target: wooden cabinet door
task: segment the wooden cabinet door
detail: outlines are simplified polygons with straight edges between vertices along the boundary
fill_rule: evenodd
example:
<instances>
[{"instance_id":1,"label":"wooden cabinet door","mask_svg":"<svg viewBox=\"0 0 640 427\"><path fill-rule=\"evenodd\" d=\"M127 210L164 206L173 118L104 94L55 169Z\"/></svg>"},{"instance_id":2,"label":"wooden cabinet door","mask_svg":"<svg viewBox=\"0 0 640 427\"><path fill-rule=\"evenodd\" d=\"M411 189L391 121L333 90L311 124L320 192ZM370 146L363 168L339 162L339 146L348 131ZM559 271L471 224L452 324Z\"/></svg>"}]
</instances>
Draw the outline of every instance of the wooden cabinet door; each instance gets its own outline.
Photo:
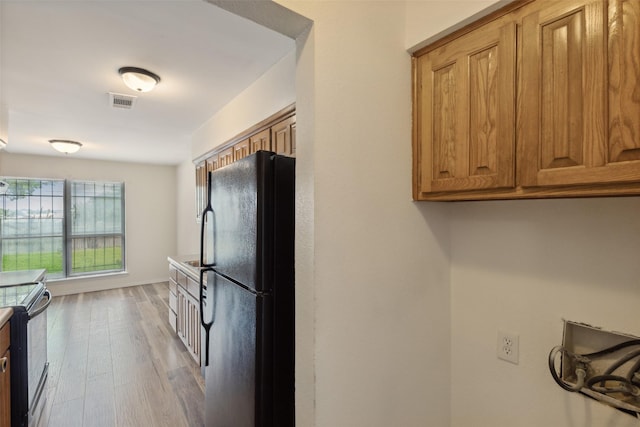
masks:
<instances>
[{"instance_id":1,"label":"wooden cabinet door","mask_svg":"<svg viewBox=\"0 0 640 427\"><path fill-rule=\"evenodd\" d=\"M638 21L621 17L612 26L621 32L612 34L612 46L609 67L612 71L610 88L614 89L609 97L612 101L610 119L607 118L607 10L605 1L540 1L530 5L534 11L523 18L522 45L522 88L519 101L521 125L519 136L521 166L520 181L522 186L555 186L579 184L602 184L640 179L640 140L627 131L634 127L638 131L638 96L633 103L633 88L637 94L638 69L630 69L632 58L638 59ZM636 46L629 45L617 50L630 37L635 39ZM627 127L627 114L635 115L635 123ZM616 15L621 2L613 2L611 14ZM635 28L626 32L628 23ZM638 9L636 3L628 9Z\"/></svg>"},{"instance_id":2,"label":"wooden cabinet door","mask_svg":"<svg viewBox=\"0 0 640 427\"><path fill-rule=\"evenodd\" d=\"M246 139L236 144L233 147L233 161L236 161L241 159L249 155L250 153L250 139Z\"/></svg>"},{"instance_id":3,"label":"wooden cabinet door","mask_svg":"<svg viewBox=\"0 0 640 427\"><path fill-rule=\"evenodd\" d=\"M295 157L295 139L291 137L295 134L295 116L286 119L276 124L271 127L271 150L278 154L287 155L285 156Z\"/></svg>"},{"instance_id":4,"label":"wooden cabinet door","mask_svg":"<svg viewBox=\"0 0 640 427\"><path fill-rule=\"evenodd\" d=\"M207 172L211 172L217 169L218 167L218 155L214 155L206 159L206 168Z\"/></svg>"},{"instance_id":5,"label":"wooden cabinet door","mask_svg":"<svg viewBox=\"0 0 640 427\"><path fill-rule=\"evenodd\" d=\"M196 167L196 190L195 204L196 216L196 220L199 221L201 214L205 207L207 198L206 192L207 186L206 182L207 172L207 166L205 162L200 162Z\"/></svg>"},{"instance_id":6,"label":"wooden cabinet door","mask_svg":"<svg viewBox=\"0 0 640 427\"><path fill-rule=\"evenodd\" d=\"M414 173L414 196L420 197L420 193L513 187L514 181L516 50L516 23L507 19L499 19L461 36L417 58L414 64L414 160Z\"/></svg>"},{"instance_id":7,"label":"wooden cabinet door","mask_svg":"<svg viewBox=\"0 0 640 427\"><path fill-rule=\"evenodd\" d=\"M610 0L608 12L608 28L609 38L608 42L609 100L609 109L607 167L611 172L613 179L640 180L640 2L636 0Z\"/></svg>"},{"instance_id":8,"label":"wooden cabinet door","mask_svg":"<svg viewBox=\"0 0 640 427\"><path fill-rule=\"evenodd\" d=\"M218 154L218 168L223 167L229 164L233 163L234 159L233 158L234 151L233 153L233 147L228 147L230 148L226 149Z\"/></svg>"},{"instance_id":9,"label":"wooden cabinet door","mask_svg":"<svg viewBox=\"0 0 640 427\"><path fill-rule=\"evenodd\" d=\"M269 151L271 150L270 135L270 129L266 129L250 137L250 152L254 153L260 150L264 150Z\"/></svg>"}]
</instances>

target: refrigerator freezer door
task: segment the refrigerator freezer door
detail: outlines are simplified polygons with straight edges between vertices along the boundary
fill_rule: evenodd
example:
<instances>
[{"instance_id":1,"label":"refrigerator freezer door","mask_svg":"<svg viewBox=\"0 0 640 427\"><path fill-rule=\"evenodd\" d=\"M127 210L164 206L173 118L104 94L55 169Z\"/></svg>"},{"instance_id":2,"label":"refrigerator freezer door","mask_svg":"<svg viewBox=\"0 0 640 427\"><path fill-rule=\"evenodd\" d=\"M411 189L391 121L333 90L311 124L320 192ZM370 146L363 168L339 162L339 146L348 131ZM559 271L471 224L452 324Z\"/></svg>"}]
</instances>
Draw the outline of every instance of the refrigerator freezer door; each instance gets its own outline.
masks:
<instances>
[{"instance_id":1,"label":"refrigerator freezer door","mask_svg":"<svg viewBox=\"0 0 640 427\"><path fill-rule=\"evenodd\" d=\"M273 269L273 191L273 165L271 161L272 153L261 151L217 170L212 173L210 198L215 218L214 237L215 269L225 275L251 289L259 291L269 291L272 285Z\"/></svg>"},{"instance_id":2,"label":"refrigerator freezer door","mask_svg":"<svg viewBox=\"0 0 640 427\"><path fill-rule=\"evenodd\" d=\"M271 357L270 323L262 320L268 318L271 305L270 297L257 295L216 274L214 282L208 290L213 296L212 326L209 346L210 362L205 371L206 393L205 418L207 427L273 427L272 414L273 403Z\"/></svg>"}]
</instances>

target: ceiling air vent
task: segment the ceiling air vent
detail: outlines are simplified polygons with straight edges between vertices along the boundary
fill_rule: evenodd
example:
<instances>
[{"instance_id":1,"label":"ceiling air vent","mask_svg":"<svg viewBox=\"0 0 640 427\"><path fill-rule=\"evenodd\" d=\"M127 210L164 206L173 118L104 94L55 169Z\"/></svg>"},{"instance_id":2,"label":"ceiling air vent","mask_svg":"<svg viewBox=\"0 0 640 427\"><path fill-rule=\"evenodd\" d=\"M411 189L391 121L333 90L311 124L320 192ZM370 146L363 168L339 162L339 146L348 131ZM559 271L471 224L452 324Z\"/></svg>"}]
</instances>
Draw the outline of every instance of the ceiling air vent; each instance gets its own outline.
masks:
<instances>
[{"instance_id":1,"label":"ceiling air vent","mask_svg":"<svg viewBox=\"0 0 640 427\"><path fill-rule=\"evenodd\" d=\"M111 107L114 108L128 109L132 109L135 103L137 97L133 96L115 93L109 92L109 102Z\"/></svg>"}]
</instances>

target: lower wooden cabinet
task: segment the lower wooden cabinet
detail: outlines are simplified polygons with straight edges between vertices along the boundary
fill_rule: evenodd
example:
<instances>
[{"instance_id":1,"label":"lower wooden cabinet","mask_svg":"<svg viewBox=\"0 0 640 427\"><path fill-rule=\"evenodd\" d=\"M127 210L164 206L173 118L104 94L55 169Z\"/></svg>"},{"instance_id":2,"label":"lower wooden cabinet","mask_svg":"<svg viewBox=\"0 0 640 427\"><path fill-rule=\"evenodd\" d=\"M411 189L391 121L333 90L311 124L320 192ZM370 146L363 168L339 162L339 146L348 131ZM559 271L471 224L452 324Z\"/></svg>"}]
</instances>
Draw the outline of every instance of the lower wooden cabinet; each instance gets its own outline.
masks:
<instances>
[{"instance_id":1,"label":"lower wooden cabinet","mask_svg":"<svg viewBox=\"0 0 640 427\"><path fill-rule=\"evenodd\" d=\"M10 352L9 348L10 344L10 325L7 321L1 329L0 327L0 427L7 427L11 426L11 398L10 389L11 385L10 378Z\"/></svg>"}]
</instances>

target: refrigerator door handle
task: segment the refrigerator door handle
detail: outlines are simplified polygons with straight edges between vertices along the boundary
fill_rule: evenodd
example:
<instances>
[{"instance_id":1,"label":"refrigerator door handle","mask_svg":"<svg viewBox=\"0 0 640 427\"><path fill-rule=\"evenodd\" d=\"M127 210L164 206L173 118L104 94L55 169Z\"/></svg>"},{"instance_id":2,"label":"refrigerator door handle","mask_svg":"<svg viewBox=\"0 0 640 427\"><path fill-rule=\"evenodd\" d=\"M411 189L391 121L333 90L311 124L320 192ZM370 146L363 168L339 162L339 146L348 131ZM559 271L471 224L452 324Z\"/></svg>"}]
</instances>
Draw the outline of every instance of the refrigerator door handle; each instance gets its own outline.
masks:
<instances>
[{"instance_id":1,"label":"refrigerator door handle","mask_svg":"<svg viewBox=\"0 0 640 427\"><path fill-rule=\"evenodd\" d=\"M199 301L200 319L202 327L204 327L205 331L205 366L209 366L209 344L210 330L213 323L213 314L210 322L206 322L204 316L204 300L206 299L206 295L204 293L204 276L206 272L214 272L215 275L215 271L212 267L208 267L200 269L200 296ZM209 289L207 293L213 297L213 289Z\"/></svg>"},{"instance_id":2,"label":"refrigerator door handle","mask_svg":"<svg viewBox=\"0 0 640 427\"><path fill-rule=\"evenodd\" d=\"M212 174L209 171L207 174L207 205L202 213L201 220L200 247L200 265L203 267L213 267L215 263L214 254L214 247L215 249L214 241L215 213L212 207L211 200ZM205 232L209 223L210 223L212 229L210 235L206 236ZM207 236L210 240L210 245L205 247L205 239ZM205 248L209 249L205 256Z\"/></svg>"}]
</instances>

